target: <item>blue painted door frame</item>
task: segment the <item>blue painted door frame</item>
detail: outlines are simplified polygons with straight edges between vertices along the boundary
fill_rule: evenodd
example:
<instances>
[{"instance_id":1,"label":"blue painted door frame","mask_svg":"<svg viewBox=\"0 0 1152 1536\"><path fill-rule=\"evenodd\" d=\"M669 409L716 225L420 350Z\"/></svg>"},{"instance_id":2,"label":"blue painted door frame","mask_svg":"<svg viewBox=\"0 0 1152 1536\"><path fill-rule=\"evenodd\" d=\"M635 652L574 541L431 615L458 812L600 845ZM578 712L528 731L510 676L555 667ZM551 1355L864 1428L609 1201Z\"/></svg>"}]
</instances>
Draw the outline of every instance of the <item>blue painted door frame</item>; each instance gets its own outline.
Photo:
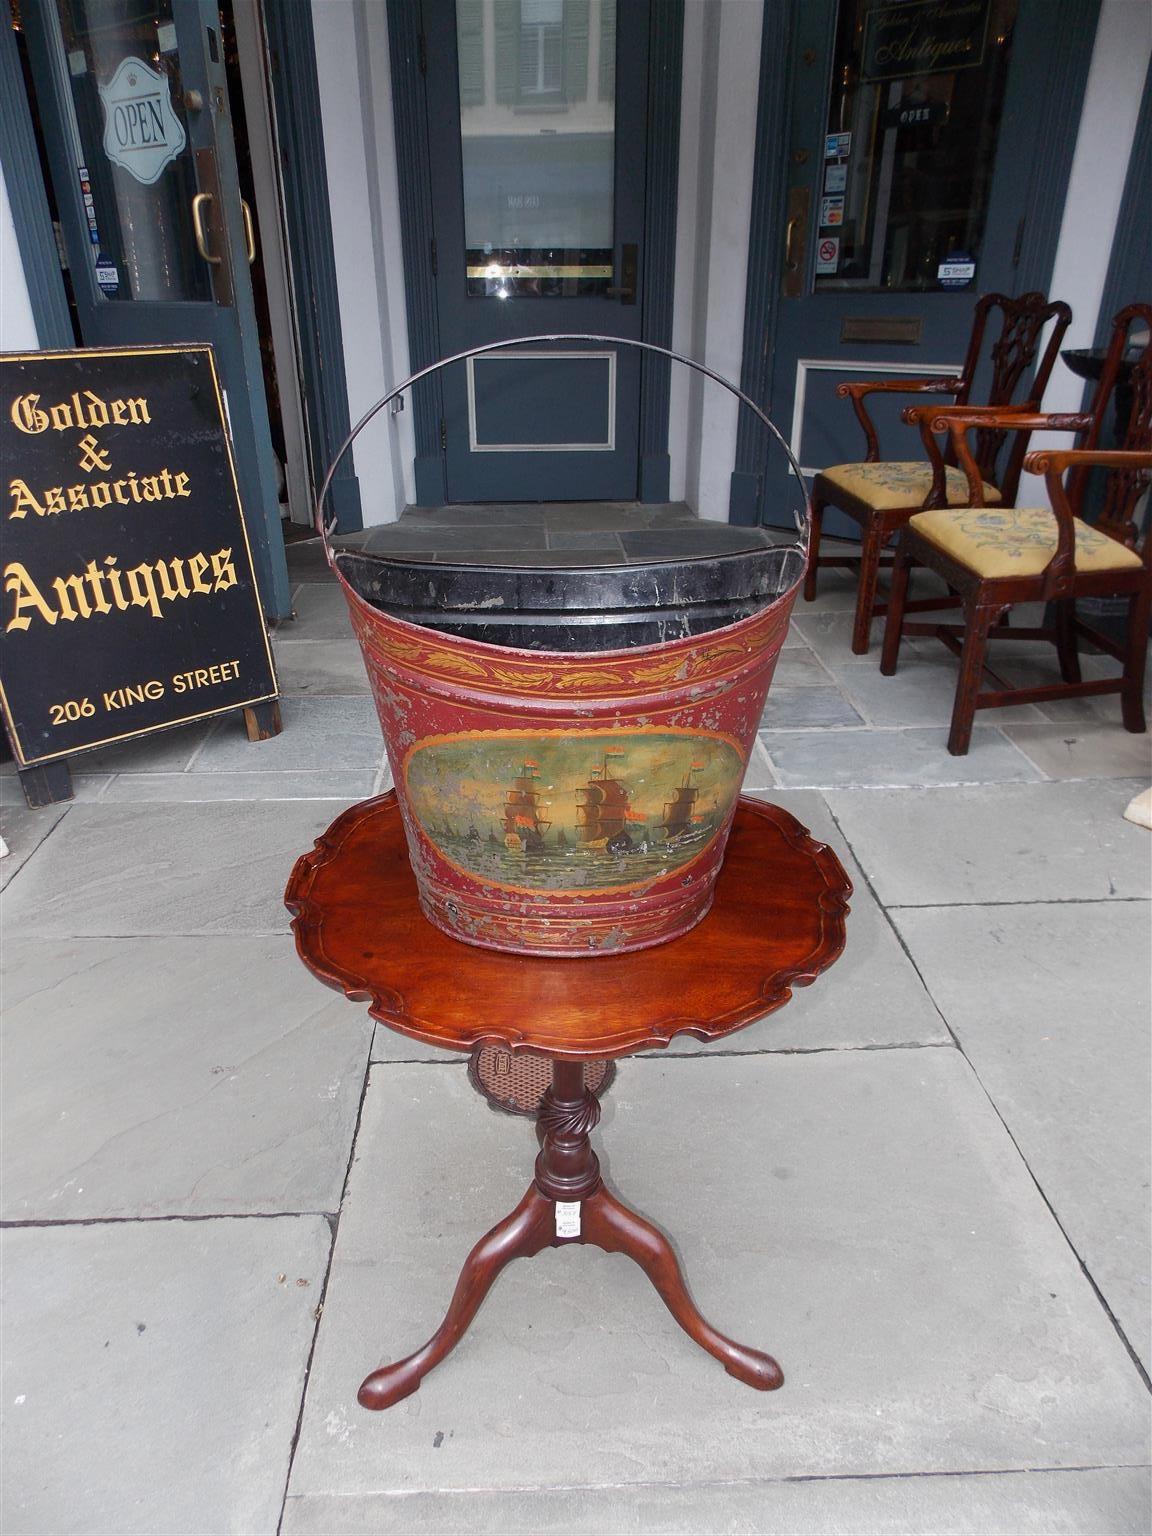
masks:
<instances>
[{"instance_id":1,"label":"blue painted door frame","mask_svg":"<svg viewBox=\"0 0 1152 1536\"><path fill-rule=\"evenodd\" d=\"M773 416L808 469L863 457L863 437L848 402L834 397L834 384L844 377L897 376L905 369L920 374L962 361L976 295L990 290L1014 294L1046 287L1050 281L1100 0L1063 0L1058 29L1045 0L1020 0L982 249L973 286L957 292L817 291L814 284L825 161L824 148L837 9L836 0L768 0L765 11L742 375L742 386ZM746 414L740 425L729 518L734 522L788 525L790 504L785 465L770 454L764 470L762 435ZM920 321L918 338L912 343L861 344L841 341L841 326L847 318ZM798 294L782 294L787 227L797 191L807 199L805 255ZM898 420L899 399L878 412L882 453L894 458L917 458L918 437ZM828 513L824 531L854 536L859 528Z\"/></svg>"},{"instance_id":2,"label":"blue painted door frame","mask_svg":"<svg viewBox=\"0 0 1152 1536\"><path fill-rule=\"evenodd\" d=\"M275 458L271 442L220 33L220 20L212 0L170 0L185 101L200 102L181 111L186 141L181 153L196 160L196 184L203 192L212 167L211 239L219 245L207 279L200 273L199 297L185 301L111 298L100 288L85 195L78 172L88 158L93 177L108 168L99 162L102 118L94 92L81 97L89 111L81 140L67 62L63 56L54 0L24 0L23 13L43 133L84 346L104 346L197 341L213 344L226 397L240 491L265 612L271 619L289 615L291 604L279 513ZM179 252L190 264L203 260L194 249Z\"/></svg>"}]
</instances>

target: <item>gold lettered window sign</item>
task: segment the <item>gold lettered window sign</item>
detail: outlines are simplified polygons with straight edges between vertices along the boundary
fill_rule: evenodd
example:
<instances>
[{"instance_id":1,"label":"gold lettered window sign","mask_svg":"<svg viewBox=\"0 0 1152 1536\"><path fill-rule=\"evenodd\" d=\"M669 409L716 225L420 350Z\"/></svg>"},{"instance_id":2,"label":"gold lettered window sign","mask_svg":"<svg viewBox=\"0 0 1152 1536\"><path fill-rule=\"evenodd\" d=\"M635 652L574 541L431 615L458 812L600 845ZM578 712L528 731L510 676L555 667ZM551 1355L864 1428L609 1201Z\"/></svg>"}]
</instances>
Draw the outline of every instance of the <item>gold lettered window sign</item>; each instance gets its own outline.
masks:
<instances>
[{"instance_id":1,"label":"gold lettered window sign","mask_svg":"<svg viewBox=\"0 0 1152 1536\"><path fill-rule=\"evenodd\" d=\"M913 0L909 3L877 6L866 13L860 76L865 81L904 80L980 66L984 60L989 10L988 0Z\"/></svg>"},{"instance_id":2,"label":"gold lettered window sign","mask_svg":"<svg viewBox=\"0 0 1152 1536\"><path fill-rule=\"evenodd\" d=\"M0 698L17 761L29 765L274 698L278 691L243 518L212 349L192 346L3 355L0 359L0 479L3 485L3 595L0 628Z\"/></svg>"}]
</instances>

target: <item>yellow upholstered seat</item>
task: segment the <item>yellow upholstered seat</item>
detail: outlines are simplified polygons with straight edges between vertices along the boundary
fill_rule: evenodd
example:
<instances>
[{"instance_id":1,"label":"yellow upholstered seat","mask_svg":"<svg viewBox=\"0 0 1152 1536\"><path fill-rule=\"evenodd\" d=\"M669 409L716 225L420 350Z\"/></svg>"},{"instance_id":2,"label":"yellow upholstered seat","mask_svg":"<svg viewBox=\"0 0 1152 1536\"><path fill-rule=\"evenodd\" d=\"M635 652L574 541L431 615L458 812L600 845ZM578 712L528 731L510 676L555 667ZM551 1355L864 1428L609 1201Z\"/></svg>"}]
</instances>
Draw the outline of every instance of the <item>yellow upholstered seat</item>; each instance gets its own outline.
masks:
<instances>
[{"instance_id":1,"label":"yellow upholstered seat","mask_svg":"<svg viewBox=\"0 0 1152 1536\"><path fill-rule=\"evenodd\" d=\"M996 578L1040 575L1052 558L1057 548L1057 523L1053 512L1042 508L986 508L971 507L954 510L939 509L914 515L909 528L982 578ZM1077 518L1075 524L1075 567L1078 572L1139 568L1143 562L1138 554Z\"/></svg>"},{"instance_id":2,"label":"yellow upholstered seat","mask_svg":"<svg viewBox=\"0 0 1152 1536\"><path fill-rule=\"evenodd\" d=\"M836 465L824 470L818 478L826 483L817 490L835 505L835 491L840 490L878 511L924 505L932 484L932 468L927 462L864 462ZM950 506L961 506L971 499L967 480L962 470L949 466L945 471L947 500ZM995 486L984 482L984 498L987 503L998 503L1002 496Z\"/></svg>"}]
</instances>

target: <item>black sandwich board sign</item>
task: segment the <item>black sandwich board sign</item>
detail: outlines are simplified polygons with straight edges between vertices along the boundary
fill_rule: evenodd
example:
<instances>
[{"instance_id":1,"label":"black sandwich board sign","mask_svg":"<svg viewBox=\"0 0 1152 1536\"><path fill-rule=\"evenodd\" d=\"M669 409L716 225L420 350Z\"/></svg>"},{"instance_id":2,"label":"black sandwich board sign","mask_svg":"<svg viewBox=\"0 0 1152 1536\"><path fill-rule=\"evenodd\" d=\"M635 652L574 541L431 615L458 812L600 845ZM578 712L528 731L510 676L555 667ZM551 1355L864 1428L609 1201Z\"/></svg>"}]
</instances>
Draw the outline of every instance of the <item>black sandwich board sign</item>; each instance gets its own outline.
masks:
<instances>
[{"instance_id":1,"label":"black sandwich board sign","mask_svg":"<svg viewBox=\"0 0 1152 1536\"><path fill-rule=\"evenodd\" d=\"M0 355L0 482L3 486L3 591L0 597L0 693L5 725L27 791L36 765L61 764L68 755L240 708L248 709L249 735L274 734L277 685L239 498L221 391L210 346L190 345ZM55 797L42 789L36 803Z\"/></svg>"}]
</instances>

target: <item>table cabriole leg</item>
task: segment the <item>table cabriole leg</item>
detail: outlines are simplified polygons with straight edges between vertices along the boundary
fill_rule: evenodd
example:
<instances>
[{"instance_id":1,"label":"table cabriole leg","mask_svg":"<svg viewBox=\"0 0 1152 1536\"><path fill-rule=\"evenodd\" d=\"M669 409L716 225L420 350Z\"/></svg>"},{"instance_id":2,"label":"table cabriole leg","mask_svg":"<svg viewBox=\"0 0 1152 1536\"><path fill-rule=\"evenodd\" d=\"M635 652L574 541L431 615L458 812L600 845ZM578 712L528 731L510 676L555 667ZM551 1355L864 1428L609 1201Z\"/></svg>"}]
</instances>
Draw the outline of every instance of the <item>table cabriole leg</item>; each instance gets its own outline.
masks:
<instances>
[{"instance_id":1,"label":"table cabriole leg","mask_svg":"<svg viewBox=\"0 0 1152 1536\"><path fill-rule=\"evenodd\" d=\"M722 1363L729 1374L757 1390L775 1390L784 1384L784 1374L773 1357L742 1345L715 1330L702 1316L691 1297L673 1249L663 1233L619 1201L602 1185L584 1204L581 1239L608 1252L621 1252L642 1267L679 1326L702 1348Z\"/></svg>"},{"instance_id":2,"label":"table cabriole leg","mask_svg":"<svg viewBox=\"0 0 1152 1536\"><path fill-rule=\"evenodd\" d=\"M474 1247L465 1262L446 1315L440 1327L420 1350L400 1361L380 1367L365 1379L358 1392L358 1402L367 1409L386 1409L416 1391L422 1380L460 1341L501 1270L515 1258L533 1256L555 1240L554 1205L532 1186L514 1211L492 1229Z\"/></svg>"},{"instance_id":3,"label":"table cabriole leg","mask_svg":"<svg viewBox=\"0 0 1152 1536\"><path fill-rule=\"evenodd\" d=\"M629 1257L644 1270L678 1324L702 1348L723 1364L730 1375L759 1390L773 1390L783 1385L783 1373L775 1360L719 1334L703 1317L692 1300L673 1249L662 1232L616 1199L604 1186L589 1134L600 1118L599 1100L586 1089L581 1062L553 1061L553 1081L542 1102L538 1122L542 1143L534 1182L516 1209L478 1242L466 1260L442 1325L422 1348L401 1361L382 1366L365 1378L357 1399L366 1409L386 1409L415 1391L426 1374L442 1361L461 1339L500 1272L515 1258L533 1256L547 1247L583 1242ZM580 1203L580 1234L561 1238L556 1231L556 1201Z\"/></svg>"}]
</instances>

